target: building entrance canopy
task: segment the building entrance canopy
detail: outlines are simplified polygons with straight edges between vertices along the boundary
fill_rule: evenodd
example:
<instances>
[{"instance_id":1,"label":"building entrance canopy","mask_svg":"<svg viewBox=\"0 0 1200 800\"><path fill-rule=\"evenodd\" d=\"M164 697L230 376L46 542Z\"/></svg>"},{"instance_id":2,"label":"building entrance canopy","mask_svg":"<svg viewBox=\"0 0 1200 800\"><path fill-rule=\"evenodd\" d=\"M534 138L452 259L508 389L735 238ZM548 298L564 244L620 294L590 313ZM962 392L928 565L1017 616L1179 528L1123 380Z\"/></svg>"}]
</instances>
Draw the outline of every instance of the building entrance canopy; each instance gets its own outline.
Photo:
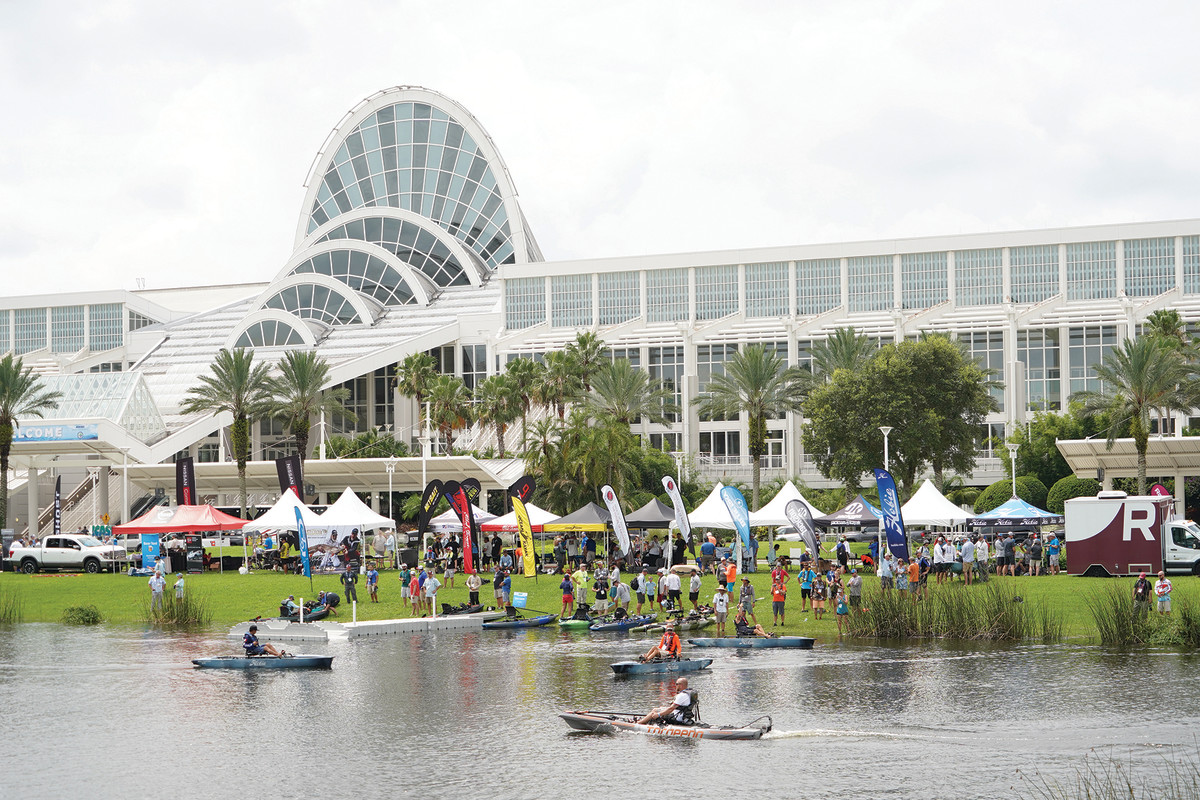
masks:
<instances>
[{"instance_id":1,"label":"building entrance canopy","mask_svg":"<svg viewBox=\"0 0 1200 800\"><path fill-rule=\"evenodd\" d=\"M1099 469L1103 470L1103 479L1106 483L1113 478L1137 477L1137 453L1133 439L1116 439L1110 449L1103 438L1078 440L1057 440L1057 447L1076 476L1084 478L1096 477ZM1200 475L1200 437L1180 437L1176 438L1151 438L1148 443L1147 460L1147 476Z\"/></svg>"}]
</instances>

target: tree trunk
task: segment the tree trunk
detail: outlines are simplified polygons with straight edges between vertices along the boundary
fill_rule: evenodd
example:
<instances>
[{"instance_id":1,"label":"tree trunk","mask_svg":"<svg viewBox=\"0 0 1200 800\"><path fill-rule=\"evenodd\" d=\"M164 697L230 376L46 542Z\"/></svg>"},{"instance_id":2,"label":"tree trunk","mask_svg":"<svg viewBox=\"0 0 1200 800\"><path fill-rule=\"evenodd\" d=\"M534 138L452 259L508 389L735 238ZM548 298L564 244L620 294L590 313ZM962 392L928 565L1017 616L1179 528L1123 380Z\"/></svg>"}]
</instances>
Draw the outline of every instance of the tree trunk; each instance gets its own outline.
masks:
<instances>
[{"instance_id":1,"label":"tree trunk","mask_svg":"<svg viewBox=\"0 0 1200 800\"><path fill-rule=\"evenodd\" d=\"M249 420L244 416L240 416L234 420L231 430L231 440L238 469L239 485L240 515L242 519L246 519L247 505L246 466L249 453Z\"/></svg>"},{"instance_id":2,"label":"tree trunk","mask_svg":"<svg viewBox=\"0 0 1200 800\"><path fill-rule=\"evenodd\" d=\"M307 420L295 422L293 433L295 437L300 459L302 463L306 460L309 439L310 425Z\"/></svg>"},{"instance_id":3,"label":"tree trunk","mask_svg":"<svg viewBox=\"0 0 1200 800\"><path fill-rule=\"evenodd\" d=\"M8 486L7 475L9 467L9 460L13 429L12 425L5 424L0 426L0 528L8 527L7 515L8 497Z\"/></svg>"},{"instance_id":4,"label":"tree trunk","mask_svg":"<svg viewBox=\"0 0 1200 800\"><path fill-rule=\"evenodd\" d=\"M505 458L504 435L506 426L498 422L496 426L497 446L499 458Z\"/></svg>"}]
</instances>

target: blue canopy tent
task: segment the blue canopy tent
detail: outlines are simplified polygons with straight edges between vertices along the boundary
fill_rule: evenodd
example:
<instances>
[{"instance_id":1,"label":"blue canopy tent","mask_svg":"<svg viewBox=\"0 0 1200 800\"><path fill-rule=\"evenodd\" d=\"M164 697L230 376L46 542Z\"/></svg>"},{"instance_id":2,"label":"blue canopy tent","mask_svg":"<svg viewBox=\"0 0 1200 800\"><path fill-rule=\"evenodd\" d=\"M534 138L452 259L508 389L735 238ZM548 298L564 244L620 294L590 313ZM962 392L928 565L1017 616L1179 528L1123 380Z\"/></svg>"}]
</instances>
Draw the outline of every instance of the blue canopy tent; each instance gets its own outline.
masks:
<instances>
[{"instance_id":1,"label":"blue canopy tent","mask_svg":"<svg viewBox=\"0 0 1200 800\"><path fill-rule=\"evenodd\" d=\"M1045 525L1062 525L1065 517L1038 508L1019 498L1012 498L991 511L973 517L968 520L969 527L999 529L1003 530L1033 528Z\"/></svg>"}]
</instances>

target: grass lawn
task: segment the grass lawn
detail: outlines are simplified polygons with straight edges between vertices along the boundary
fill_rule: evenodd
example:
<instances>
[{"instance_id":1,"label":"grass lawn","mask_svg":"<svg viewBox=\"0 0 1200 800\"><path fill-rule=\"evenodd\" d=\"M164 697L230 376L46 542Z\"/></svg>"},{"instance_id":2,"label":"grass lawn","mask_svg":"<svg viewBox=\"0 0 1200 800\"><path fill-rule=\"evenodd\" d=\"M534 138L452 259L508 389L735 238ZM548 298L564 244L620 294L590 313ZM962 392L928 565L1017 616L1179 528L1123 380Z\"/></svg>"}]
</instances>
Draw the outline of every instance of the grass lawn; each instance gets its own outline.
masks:
<instances>
[{"instance_id":1,"label":"grass lawn","mask_svg":"<svg viewBox=\"0 0 1200 800\"><path fill-rule=\"evenodd\" d=\"M66 607L94 604L108 623L141 624L150 600L147 579L116 575L41 574L0 573L0 597L19 598L22 622L59 622ZM225 626L257 616L275 616L280 601L289 594L309 599L320 589L344 594L337 574L313 576L311 589L307 577L269 572L254 572L248 575L209 573L186 576L188 590L204 599L216 625ZM991 579L1009 585L1028 602L1044 601L1061 611L1064 637L1096 640L1095 625L1086 605L1089 595L1112 584L1113 579L1093 579L1061 575ZM801 613L799 590L793 576L788 597L786 625L776 629L780 634L811 636L826 642L837 638L836 620L831 611L819 622L811 612ZM379 604L368 603L362 578L359 585L359 619L370 620L409 617L409 610L401 605L396 570L388 570L380 573ZM537 580L513 575L513 590L529 593L528 609L557 613L562 607L558 576L540 575ZM770 575L763 569L749 576L759 598L756 608L759 622L771 631ZM456 605L467 600L464 575L457 574L454 588L443 588L437 599ZM1200 600L1200 584L1188 575L1174 577L1175 597L1185 596ZM709 603L715 589L715 577L705 576L700 601ZM865 602L869 605L878 585L875 576L864 575ZM492 604L491 584L486 580L480 594L485 606ZM337 620L348 621L352 612L344 599ZM975 591L958 583L942 589L946 591ZM1131 591L1133 579L1117 579ZM167 579L167 593L172 592L173 574Z\"/></svg>"}]
</instances>

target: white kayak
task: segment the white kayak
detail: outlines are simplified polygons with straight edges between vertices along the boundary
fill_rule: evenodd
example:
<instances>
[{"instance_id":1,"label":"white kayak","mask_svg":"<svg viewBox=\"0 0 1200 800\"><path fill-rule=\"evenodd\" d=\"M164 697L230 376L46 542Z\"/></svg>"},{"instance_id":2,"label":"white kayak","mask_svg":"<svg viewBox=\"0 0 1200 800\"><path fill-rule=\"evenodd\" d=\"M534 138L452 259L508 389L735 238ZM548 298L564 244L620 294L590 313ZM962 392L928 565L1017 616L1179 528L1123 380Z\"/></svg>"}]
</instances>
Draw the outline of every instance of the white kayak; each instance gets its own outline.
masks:
<instances>
[{"instance_id":1,"label":"white kayak","mask_svg":"<svg viewBox=\"0 0 1200 800\"><path fill-rule=\"evenodd\" d=\"M771 717L761 717L748 725L739 727L723 726L711 726L701 723L689 725L666 724L662 723L640 724L637 715L625 713L584 711L580 712L564 712L559 715L572 729L594 733L611 733L622 731L666 738L680 738L730 740L751 740L761 738L763 734L771 730Z\"/></svg>"}]
</instances>

